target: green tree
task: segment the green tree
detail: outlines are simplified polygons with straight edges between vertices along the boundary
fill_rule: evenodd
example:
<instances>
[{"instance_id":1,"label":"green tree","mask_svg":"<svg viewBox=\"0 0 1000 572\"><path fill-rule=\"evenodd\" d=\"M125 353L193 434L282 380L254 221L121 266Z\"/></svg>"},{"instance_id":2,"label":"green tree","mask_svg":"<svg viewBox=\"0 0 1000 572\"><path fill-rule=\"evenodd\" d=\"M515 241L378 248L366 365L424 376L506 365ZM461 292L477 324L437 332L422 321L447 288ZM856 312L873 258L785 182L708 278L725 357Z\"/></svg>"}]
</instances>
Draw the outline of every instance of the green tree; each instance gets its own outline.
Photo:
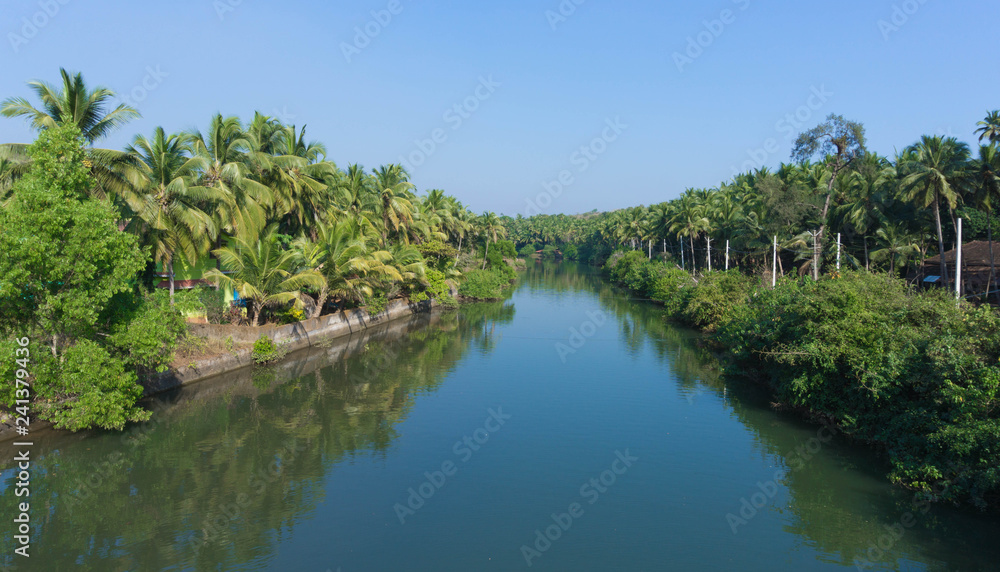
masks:
<instances>
[{"instance_id":1,"label":"green tree","mask_svg":"<svg viewBox=\"0 0 1000 572\"><path fill-rule=\"evenodd\" d=\"M823 242L827 225L834 185L841 172L850 166L855 159L866 153L865 129L861 123L850 121L839 115L830 114L825 122L814 128L799 135L793 147L792 159L799 163L819 154L823 156L830 172L827 182L826 194L820 216L820 227L816 237L817 245L813 261L813 271L814 279L818 279L822 257Z\"/></svg>"},{"instance_id":2,"label":"green tree","mask_svg":"<svg viewBox=\"0 0 1000 572\"><path fill-rule=\"evenodd\" d=\"M934 217L937 233L940 258L940 271L946 287L950 284L944 253L944 236L941 221L941 209L944 205L953 210L957 205L968 179L969 147L955 138L923 136L920 142L910 147L912 158L902 167L905 174L899 189L908 199L922 209L930 208Z\"/></svg>"},{"instance_id":3,"label":"green tree","mask_svg":"<svg viewBox=\"0 0 1000 572\"><path fill-rule=\"evenodd\" d=\"M263 234L259 240L252 241L242 238L235 238L232 245L212 251L229 273L214 269L205 274L205 278L213 281L219 286L233 289L243 298L247 300L253 326L258 327L262 311L266 308L292 303L301 308L300 289L307 287L321 289L326 284L321 274L313 269L300 270L296 262L296 254L292 251L282 249L278 241L276 228L273 224Z\"/></svg>"},{"instance_id":4,"label":"green tree","mask_svg":"<svg viewBox=\"0 0 1000 572\"><path fill-rule=\"evenodd\" d=\"M34 409L63 428L80 429L94 425L120 429L126 421L144 420L149 414L134 404L142 393L134 372L125 371L125 364L94 339L109 335L99 320L114 297L131 291L130 284L147 262L134 236L118 231L116 214L108 203L89 198L91 179L84 163L86 156L84 139L75 125L61 125L43 131L28 151L32 164L28 174L17 183L12 200L0 213L0 316L0 336L28 336L33 340L32 351L38 368L34 391L41 400Z\"/></svg>"}]
</instances>

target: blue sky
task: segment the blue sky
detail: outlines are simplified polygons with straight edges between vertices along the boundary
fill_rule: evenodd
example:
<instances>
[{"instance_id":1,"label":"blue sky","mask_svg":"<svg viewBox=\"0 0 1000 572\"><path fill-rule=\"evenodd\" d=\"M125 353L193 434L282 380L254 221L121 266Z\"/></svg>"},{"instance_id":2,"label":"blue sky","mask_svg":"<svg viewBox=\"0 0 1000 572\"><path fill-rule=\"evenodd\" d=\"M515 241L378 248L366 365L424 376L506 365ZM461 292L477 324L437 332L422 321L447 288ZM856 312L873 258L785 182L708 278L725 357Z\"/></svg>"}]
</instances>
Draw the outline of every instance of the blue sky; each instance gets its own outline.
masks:
<instances>
[{"instance_id":1,"label":"blue sky","mask_svg":"<svg viewBox=\"0 0 1000 572\"><path fill-rule=\"evenodd\" d=\"M309 138L324 142L337 165L407 162L419 190L443 188L477 212L491 210L512 215L534 211L574 213L656 203L676 197L687 187L713 187L746 165L776 166L789 157L793 135L835 112L866 124L870 148L888 156L926 134L949 134L975 144L974 124L1000 105L1000 72L996 50L1000 5L994 0L847 0L815 3L755 0L712 0L705 2L574 0L480 2L387 0L343 1L182 0L149 2L59 0L16 2L0 0L0 98L30 95L25 83L33 78L57 82L59 67L82 72L91 85L106 85L132 101L144 116L101 143L119 149L137 133L149 134L159 124L169 131L205 128L214 112L250 118L255 109L307 128ZM0 118L0 142L28 142L34 136L22 120ZM378 34L359 38L355 27Z\"/></svg>"}]
</instances>

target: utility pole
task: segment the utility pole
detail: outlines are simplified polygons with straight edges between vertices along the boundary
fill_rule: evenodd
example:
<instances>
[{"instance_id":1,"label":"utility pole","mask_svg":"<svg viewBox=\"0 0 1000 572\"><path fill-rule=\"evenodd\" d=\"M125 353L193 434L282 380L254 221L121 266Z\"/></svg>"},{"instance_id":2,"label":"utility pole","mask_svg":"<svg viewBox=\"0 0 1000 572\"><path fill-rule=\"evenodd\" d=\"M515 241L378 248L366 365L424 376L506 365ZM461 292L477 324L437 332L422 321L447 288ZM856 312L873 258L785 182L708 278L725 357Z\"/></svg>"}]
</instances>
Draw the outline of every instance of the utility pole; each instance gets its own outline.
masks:
<instances>
[{"instance_id":1,"label":"utility pole","mask_svg":"<svg viewBox=\"0 0 1000 572\"><path fill-rule=\"evenodd\" d=\"M710 272L712 271L711 260L711 238L706 236L707 244L707 261L708 271Z\"/></svg>"},{"instance_id":2,"label":"utility pole","mask_svg":"<svg viewBox=\"0 0 1000 572\"><path fill-rule=\"evenodd\" d=\"M726 249L725 268L727 272L729 269L729 258L730 246L730 242L727 238L726 245Z\"/></svg>"},{"instance_id":3,"label":"utility pole","mask_svg":"<svg viewBox=\"0 0 1000 572\"><path fill-rule=\"evenodd\" d=\"M960 303L962 292L962 252L963 240L962 236L963 232L963 218L957 218L957 248L956 255L955 286L956 298Z\"/></svg>"},{"instance_id":4,"label":"utility pole","mask_svg":"<svg viewBox=\"0 0 1000 572\"><path fill-rule=\"evenodd\" d=\"M684 248L683 241L681 241L680 248L681 252L682 270L686 270L685 258L684 253Z\"/></svg>"},{"instance_id":5,"label":"utility pole","mask_svg":"<svg viewBox=\"0 0 1000 572\"><path fill-rule=\"evenodd\" d=\"M818 281L819 277L819 261L818 240L819 232L817 231L815 232L811 232L813 239L813 258L814 262L813 267L813 275L814 281Z\"/></svg>"},{"instance_id":6,"label":"utility pole","mask_svg":"<svg viewBox=\"0 0 1000 572\"><path fill-rule=\"evenodd\" d=\"M777 248L778 246L777 237L775 234L774 239L773 255L772 274L772 288L776 288L777 272Z\"/></svg>"},{"instance_id":7,"label":"utility pole","mask_svg":"<svg viewBox=\"0 0 1000 572\"><path fill-rule=\"evenodd\" d=\"M842 234L838 233L837 238L837 270L839 274L841 267L841 235Z\"/></svg>"}]
</instances>

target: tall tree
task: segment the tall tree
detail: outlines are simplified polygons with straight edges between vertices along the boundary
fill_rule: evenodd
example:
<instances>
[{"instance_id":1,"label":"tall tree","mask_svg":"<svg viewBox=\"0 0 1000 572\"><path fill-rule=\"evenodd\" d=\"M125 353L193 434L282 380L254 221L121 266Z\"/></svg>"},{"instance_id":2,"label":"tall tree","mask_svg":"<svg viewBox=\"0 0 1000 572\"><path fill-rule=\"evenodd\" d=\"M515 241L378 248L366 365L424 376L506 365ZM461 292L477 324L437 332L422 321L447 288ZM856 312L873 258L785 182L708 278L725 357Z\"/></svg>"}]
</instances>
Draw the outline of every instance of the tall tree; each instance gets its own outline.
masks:
<instances>
[{"instance_id":1,"label":"tall tree","mask_svg":"<svg viewBox=\"0 0 1000 572\"><path fill-rule=\"evenodd\" d=\"M855 159L866 152L865 129L861 123L850 121L839 115L830 114L825 122L810 130L799 135L795 142L792 153L792 159L797 162L802 162L819 155L824 159L831 172L827 184L825 200L820 215L820 227L816 237L817 245L813 261L813 277L818 280L823 246L834 185L841 172L850 166Z\"/></svg>"},{"instance_id":2,"label":"tall tree","mask_svg":"<svg viewBox=\"0 0 1000 572\"><path fill-rule=\"evenodd\" d=\"M909 200L921 208L930 208L935 220L940 258L940 271L946 287L950 284L949 276L945 259L944 239L940 209L946 206L950 209L956 208L964 188L968 183L968 170L969 150L968 146L954 138L923 136L920 142L910 147L912 159L902 166L904 177L901 182L900 190Z\"/></svg>"}]
</instances>

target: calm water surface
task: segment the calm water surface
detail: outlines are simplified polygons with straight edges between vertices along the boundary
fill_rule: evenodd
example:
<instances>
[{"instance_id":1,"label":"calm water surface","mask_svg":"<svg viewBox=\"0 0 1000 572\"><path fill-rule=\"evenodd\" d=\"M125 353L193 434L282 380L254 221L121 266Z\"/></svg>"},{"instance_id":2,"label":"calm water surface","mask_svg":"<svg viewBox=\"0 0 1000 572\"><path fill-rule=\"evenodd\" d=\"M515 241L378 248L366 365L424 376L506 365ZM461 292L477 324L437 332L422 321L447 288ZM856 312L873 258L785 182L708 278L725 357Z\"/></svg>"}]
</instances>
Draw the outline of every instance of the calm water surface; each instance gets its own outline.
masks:
<instances>
[{"instance_id":1,"label":"calm water surface","mask_svg":"<svg viewBox=\"0 0 1000 572\"><path fill-rule=\"evenodd\" d=\"M510 301L466 306L459 312L398 321L293 357L275 368L239 372L161 398L154 420L125 434L50 434L37 439L31 501L35 528L30 561L18 558L16 570L86 570L477 571L539 570L1000 570L1000 518L914 504L912 494L888 486L880 459L837 439L820 442L818 428L771 411L766 398L739 381L722 379L692 334L665 324L657 309L604 284L595 271L571 265L533 264L524 275ZM0 492L4 515L14 515L12 462L5 452ZM12 524L5 518L2 555L12 554Z\"/></svg>"}]
</instances>

